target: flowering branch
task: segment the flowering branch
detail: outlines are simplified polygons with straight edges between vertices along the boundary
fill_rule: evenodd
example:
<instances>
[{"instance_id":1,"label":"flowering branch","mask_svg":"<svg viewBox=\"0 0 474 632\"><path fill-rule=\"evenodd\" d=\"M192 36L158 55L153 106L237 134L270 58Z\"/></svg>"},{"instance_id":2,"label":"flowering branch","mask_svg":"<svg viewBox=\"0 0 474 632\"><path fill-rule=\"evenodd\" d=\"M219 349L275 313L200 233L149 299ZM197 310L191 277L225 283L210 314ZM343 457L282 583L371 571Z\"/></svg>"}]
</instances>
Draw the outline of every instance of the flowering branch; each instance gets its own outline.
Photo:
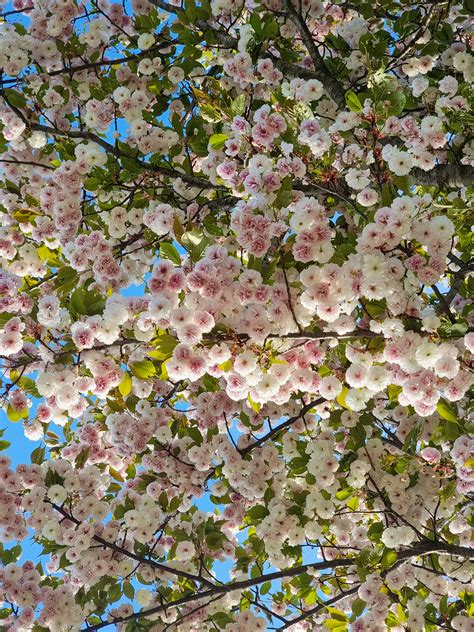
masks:
<instances>
[{"instance_id":1,"label":"flowering branch","mask_svg":"<svg viewBox=\"0 0 474 632\"><path fill-rule=\"evenodd\" d=\"M267 433L254 442L239 450L241 456L245 456L250 452L259 447L266 442L285 429L288 428L310 411L313 408L325 402L325 398L318 398L302 407L298 414L288 419L272 429Z\"/></svg>"},{"instance_id":2,"label":"flowering branch","mask_svg":"<svg viewBox=\"0 0 474 632\"><path fill-rule=\"evenodd\" d=\"M129 550L105 539L95 534L92 539L106 548L110 549L121 555L123 555L138 562L149 566L159 571L205 585L214 588L214 584L205 578L162 564L151 559L140 556ZM70 513L65 510L64 507L51 502L53 508L65 518L77 525L81 525L81 521L77 519Z\"/></svg>"}]
</instances>

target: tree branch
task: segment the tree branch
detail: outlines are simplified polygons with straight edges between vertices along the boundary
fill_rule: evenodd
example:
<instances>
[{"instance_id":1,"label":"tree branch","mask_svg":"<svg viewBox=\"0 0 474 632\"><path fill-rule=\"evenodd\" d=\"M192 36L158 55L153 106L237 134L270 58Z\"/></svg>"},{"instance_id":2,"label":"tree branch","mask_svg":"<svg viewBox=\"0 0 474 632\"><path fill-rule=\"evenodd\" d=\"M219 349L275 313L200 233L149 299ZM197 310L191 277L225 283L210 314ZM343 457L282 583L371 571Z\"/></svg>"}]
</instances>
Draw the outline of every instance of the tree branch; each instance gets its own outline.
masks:
<instances>
[{"instance_id":1,"label":"tree branch","mask_svg":"<svg viewBox=\"0 0 474 632\"><path fill-rule=\"evenodd\" d=\"M309 570L319 571L357 565L357 558L344 558L307 564L265 574L257 577L217 586L203 592L192 594L170 602L139 612L135 612L124 617L120 617L84 628L84 632L90 632L101 629L110 625L121 623L132 620L138 617L145 617L163 612L171 608L175 608L185 604L210 597L256 586L268 581L272 581L300 575ZM441 542L435 542L425 541L403 551L398 552L398 563L410 558L435 552L443 552L472 559L474 558L474 549ZM341 594L336 596L324 604L320 604L315 608L322 609L356 592L359 588L359 584ZM291 625L318 612L313 611L305 612L303 618L291 620Z\"/></svg>"},{"instance_id":2,"label":"tree branch","mask_svg":"<svg viewBox=\"0 0 474 632\"><path fill-rule=\"evenodd\" d=\"M203 189L212 189L216 190L227 191L226 187L212 184L209 180L179 172L173 169L142 162L140 159L127 156L116 147L92 132L73 129L67 130L61 130L38 123L28 123L29 128L36 131L41 131L50 135L89 140L96 143L106 150L106 151L119 159L126 158L133 160L142 169L146 171L151 171L158 174L176 179L180 178L189 185Z\"/></svg>"},{"instance_id":3,"label":"tree branch","mask_svg":"<svg viewBox=\"0 0 474 632\"><path fill-rule=\"evenodd\" d=\"M446 164L435 166L432 170L426 171L420 168L413 168L409 174L414 179L414 183L426 186L436 186L442 188L469 186L474 180L474 167L467 165Z\"/></svg>"},{"instance_id":4,"label":"tree branch","mask_svg":"<svg viewBox=\"0 0 474 632\"><path fill-rule=\"evenodd\" d=\"M167 609L178 607L184 604L214 596L248 588L259 585L265 582L297 576L304 573L309 570L322 570L335 569L339 567L344 567L353 566L356 562L354 559L346 558L337 560L329 560L321 562L311 563L265 574L258 577L252 578L218 586L200 593L191 594L179 599L136 613L123 617L116 618L112 621L107 621L84 628L84 632L89 632L100 629L110 625L121 623L132 620L138 617L145 617L169 610Z\"/></svg>"},{"instance_id":5,"label":"tree branch","mask_svg":"<svg viewBox=\"0 0 474 632\"><path fill-rule=\"evenodd\" d=\"M94 540L106 548L108 548L120 554L152 567L160 571L164 572L199 583L201 583L214 588L214 584L208 580L196 575L167 566L163 564L159 563L154 560L142 557L126 549L106 540L98 535L94 535L92 540ZM51 503L54 509L66 518L75 524L80 526L81 522L69 513L61 506L54 503Z\"/></svg>"},{"instance_id":6,"label":"tree branch","mask_svg":"<svg viewBox=\"0 0 474 632\"><path fill-rule=\"evenodd\" d=\"M449 318L450 322L454 324L456 320L452 313L450 309L449 303L447 301L445 297L439 289L434 283L431 288L438 299L439 305L440 310L444 312L447 317Z\"/></svg>"},{"instance_id":7,"label":"tree branch","mask_svg":"<svg viewBox=\"0 0 474 632\"><path fill-rule=\"evenodd\" d=\"M258 447L274 436L300 419L314 407L326 401L325 399L321 397L305 405L298 414L290 418L273 429L253 443L239 450L241 456L244 456L254 449Z\"/></svg>"},{"instance_id":8,"label":"tree branch","mask_svg":"<svg viewBox=\"0 0 474 632\"><path fill-rule=\"evenodd\" d=\"M317 47L314 41L311 33L303 17L294 7L291 0L285 0L289 18L295 24L299 31L302 40L308 51L314 65L317 77L321 82L331 97L341 109L346 110L345 92L343 88L336 78L330 73L326 67L324 60Z\"/></svg>"},{"instance_id":9,"label":"tree branch","mask_svg":"<svg viewBox=\"0 0 474 632\"><path fill-rule=\"evenodd\" d=\"M162 48L167 48L176 44L175 42L163 42L139 53L114 59L95 61L97 62L88 62L81 65L66 67L46 73L49 78L63 74L73 74L85 70L89 70L94 68L110 66L137 60L149 55L155 52L159 52Z\"/></svg>"},{"instance_id":10,"label":"tree branch","mask_svg":"<svg viewBox=\"0 0 474 632\"><path fill-rule=\"evenodd\" d=\"M293 63L284 61L268 50L266 54L272 61L275 67L281 71L286 77L308 79L321 79L320 75L316 72ZM202 31L204 36L208 33L215 39L216 43L225 48L238 50L238 40L227 33L210 25L206 20L198 20L194 23L198 29ZM176 15L179 9L162 0L150 0L151 4Z\"/></svg>"},{"instance_id":11,"label":"tree branch","mask_svg":"<svg viewBox=\"0 0 474 632\"><path fill-rule=\"evenodd\" d=\"M314 607L309 610L302 612L302 614L293 619L290 620L285 624L277 629L280 630L285 630L290 627L300 622L305 620L309 617L317 614L323 610L327 607L331 606L337 603L343 599L357 592L360 587L360 583L351 588L339 594L325 602L321 603Z\"/></svg>"},{"instance_id":12,"label":"tree branch","mask_svg":"<svg viewBox=\"0 0 474 632\"><path fill-rule=\"evenodd\" d=\"M0 89L0 94L4 99L8 106L24 123L27 128L34 131L40 131L55 137L55 136L77 139L89 140L99 145L108 153L119 159L125 158L133 160L141 169L152 172L175 179L179 178L191 186L203 189L210 189L228 192L228 188L218 185L212 184L209 180L200 177L179 172L170 168L145 163L137 157L134 158L125 154L116 146L108 142L100 136L90 131L75 129L63 130L36 122L31 122L21 109L12 105L9 101L4 89Z\"/></svg>"}]
</instances>

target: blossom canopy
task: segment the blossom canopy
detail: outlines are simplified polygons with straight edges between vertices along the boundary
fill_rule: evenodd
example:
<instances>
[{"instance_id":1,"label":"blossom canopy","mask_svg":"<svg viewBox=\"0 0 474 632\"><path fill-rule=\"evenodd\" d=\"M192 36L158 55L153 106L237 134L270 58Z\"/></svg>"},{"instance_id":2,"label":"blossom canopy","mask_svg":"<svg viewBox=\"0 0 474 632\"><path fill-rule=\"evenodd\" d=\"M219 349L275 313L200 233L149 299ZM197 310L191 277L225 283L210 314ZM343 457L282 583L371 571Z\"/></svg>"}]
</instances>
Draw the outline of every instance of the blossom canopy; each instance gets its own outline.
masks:
<instances>
[{"instance_id":1,"label":"blossom canopy","mask_svg":"<svg viewBox=\"0 0 474 632\"><path fill-rule=\"evenodd\" d=\"M121 632L249 632L267 630L355 632L473 630L474 427L469 419L474 345L472 231L474 154L473 117L473 2L285 0L12 0L0 0L0 393L5 421L0 440L0 623L7 632L71 632L115 629ZM12 437L13 428L34 443L19 465Z\"/></svg>"}]
</instances>

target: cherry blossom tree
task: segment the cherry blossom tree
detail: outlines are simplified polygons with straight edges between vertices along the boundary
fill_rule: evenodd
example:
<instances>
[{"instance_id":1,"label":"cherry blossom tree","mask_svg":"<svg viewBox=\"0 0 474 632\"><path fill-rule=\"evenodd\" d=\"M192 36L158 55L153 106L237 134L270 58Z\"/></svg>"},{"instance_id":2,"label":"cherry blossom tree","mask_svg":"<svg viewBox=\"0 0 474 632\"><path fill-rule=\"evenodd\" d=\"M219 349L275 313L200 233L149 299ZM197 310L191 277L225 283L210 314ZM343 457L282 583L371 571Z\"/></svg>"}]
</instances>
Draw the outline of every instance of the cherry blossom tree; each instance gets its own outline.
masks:
<instances>
[{"instance_id":1,"label":"cherry blossom tree","mask_svg":"<svg viewBox=\"0 0 474 632\"><path fill-rule=\"evenodd\" d=\"M124 4L107 0L0 0L0 324L1 402L10 423L19 422L27 438L41 443L14 468L6 439L0 442L1 629L61 632L115 629L124 632L293 630L372 631L473 630L472 559L474 441L468 415L474 345L471 214L474 189L472 2L395 0L133 0ZM29 561L21 549L33 537L43 554Z\"/></svg>"}]
</instances>

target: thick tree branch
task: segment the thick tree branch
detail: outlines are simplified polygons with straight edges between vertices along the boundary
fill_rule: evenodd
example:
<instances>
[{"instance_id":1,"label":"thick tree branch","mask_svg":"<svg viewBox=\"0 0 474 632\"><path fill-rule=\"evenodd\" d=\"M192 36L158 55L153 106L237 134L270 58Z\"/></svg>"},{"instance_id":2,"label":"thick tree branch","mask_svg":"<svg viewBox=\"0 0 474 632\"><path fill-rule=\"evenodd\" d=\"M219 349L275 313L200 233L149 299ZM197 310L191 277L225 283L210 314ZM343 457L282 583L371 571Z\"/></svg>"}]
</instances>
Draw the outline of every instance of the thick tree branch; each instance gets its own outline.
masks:
<instances>
[{"instance_id":1,"label":"thick tree branch","mask_svg":"<svg viewBox=\"0 0 474 632\"><path fill-rule=\"evenodd\" d=\"M175 15L177 14L180 8L162 0L149 0L151 4L163 10Z\"/></svg>"},{"instance_id":2,"label":"thick tree branch","mask_svg":"<svg viewBox=\"0 0 474 632\"><path fill-rule=\"evenodd\" d=\"M420 168L413 168L410 172L414 185L427 186L436 186L442 189L446 189L463 186L468 186L474 182L474 167L467 165L456 165L449 164L445 165L437 165L431 171L426 171ZM304 184L300 182L295 182L292 188L302 191L307 195L314 195L323 194L336 197L356 208L359 214L363 214L354 204L350 198L353 192L347 185L344 179L339 178L331 185L332 189L319 183Z\"/></svg>"},{"instance_id":3,"label":"thick tree branch","mask_svg":"<svg viewBox=\"0 0 474 632\"><path fill-rule=\"evenodd\" d=\"M459 267L459 270L453 271L448 270L452 277L451 286L449 292L445 296L445 300L448 306L450 306L455 297L461 289L464 278L470 274L473 270L473 262L471 261L466 263L451 253L447 256L453 264Z\"/></svg>"},{"instance_id":4,"label":"thick tree branch","mask_svg":"<svg viewBox=\"0 0 474 632\"><path fill-rule=\"evenodd\" d=\"M317 77L324 86L328 93L341 109L346 109L345 92L338 80L328 71L323 58L318 49L314 41L311 33L302 15L297 11L293 5L292 0L285 0L285 4L287 9L289 18L297 27L303 42L306 47L314 65Z\"/></svg>"},{"instance_id":5,"label":"thick tree branch","mask_svg":"<svg viewBox=\"0 0 474 632\"><path fill-rule=\"evenodd\" d=\"M444 164L435 166L431 171L426 171L420 168L413 168L410 173L413 179L415 184L427 186L436 186L442 189L453 187L468 186L474 182L474 167L467 165Z\"/></svg>"},{"instance_id":6,"label":"thick tree branch","mask_svg":"<svg viewBox=\"0 0 474 632\"><path fill-rule=\"evenodd\" d=\"M444 553L461 557L471 560L474 559L474 548L451 544L446 542L425 540L425 541L414 544L413 546L399 553L397 558L400 560L404 560L417 555L424 555L432 553Z\"/></svg>"},{"instance_id":7,"label":"thick tree branch","mask_svg":"<svg viewBox=\"0 0 474 632\"><path fill-rule=\"evenodd\" d=\"M79 72L126 63L139 60L145 57L149 57L153 53L159 52L164 49L174 46L177 42L169 41L164 41L148 49L138 53L112 59L103 59L93 62L92 61L73 66L65 66L62 68L48 72L44 72L41 76L46 77L54 77L65 74L72 75ZM2 86L13 83L18 84L25 79L18 76L15 80L11 80L2 81Z\"/></svg>"},{"instance_id":8,"label":"thick tree branch","mask_svg":"<svg viewBox=\"0 0 474 632\"><path fill-rule=\"evenodd\" d=\"M342 340L354 338L383 338L383 335L369 330L358 329L344 334L339 334L335 332L311 332L307 331L295 332L291 332L284 334L270 334L268 338L295 339L311 339L315 340L334 339Z\"/></svg>"},{"instance_id":9,"label":"thick tree branch","mask_svg":"<svg viewBox=\"0 0 474 632\"><path fill-rule=\"evenodd\" d=\"M272 61L275 67L281 71L285 77L308 79L321 79L320 74L312 70L283 60L269 50L265 53ZM197 20L194 25L206 36L208 33L220 47L236 50L238 49L238 39L221 30L213 26L204 20ZM152 4L172 14L177 14L179 9L162 0L149 0Z\"/></svg>"}]
</instances>

